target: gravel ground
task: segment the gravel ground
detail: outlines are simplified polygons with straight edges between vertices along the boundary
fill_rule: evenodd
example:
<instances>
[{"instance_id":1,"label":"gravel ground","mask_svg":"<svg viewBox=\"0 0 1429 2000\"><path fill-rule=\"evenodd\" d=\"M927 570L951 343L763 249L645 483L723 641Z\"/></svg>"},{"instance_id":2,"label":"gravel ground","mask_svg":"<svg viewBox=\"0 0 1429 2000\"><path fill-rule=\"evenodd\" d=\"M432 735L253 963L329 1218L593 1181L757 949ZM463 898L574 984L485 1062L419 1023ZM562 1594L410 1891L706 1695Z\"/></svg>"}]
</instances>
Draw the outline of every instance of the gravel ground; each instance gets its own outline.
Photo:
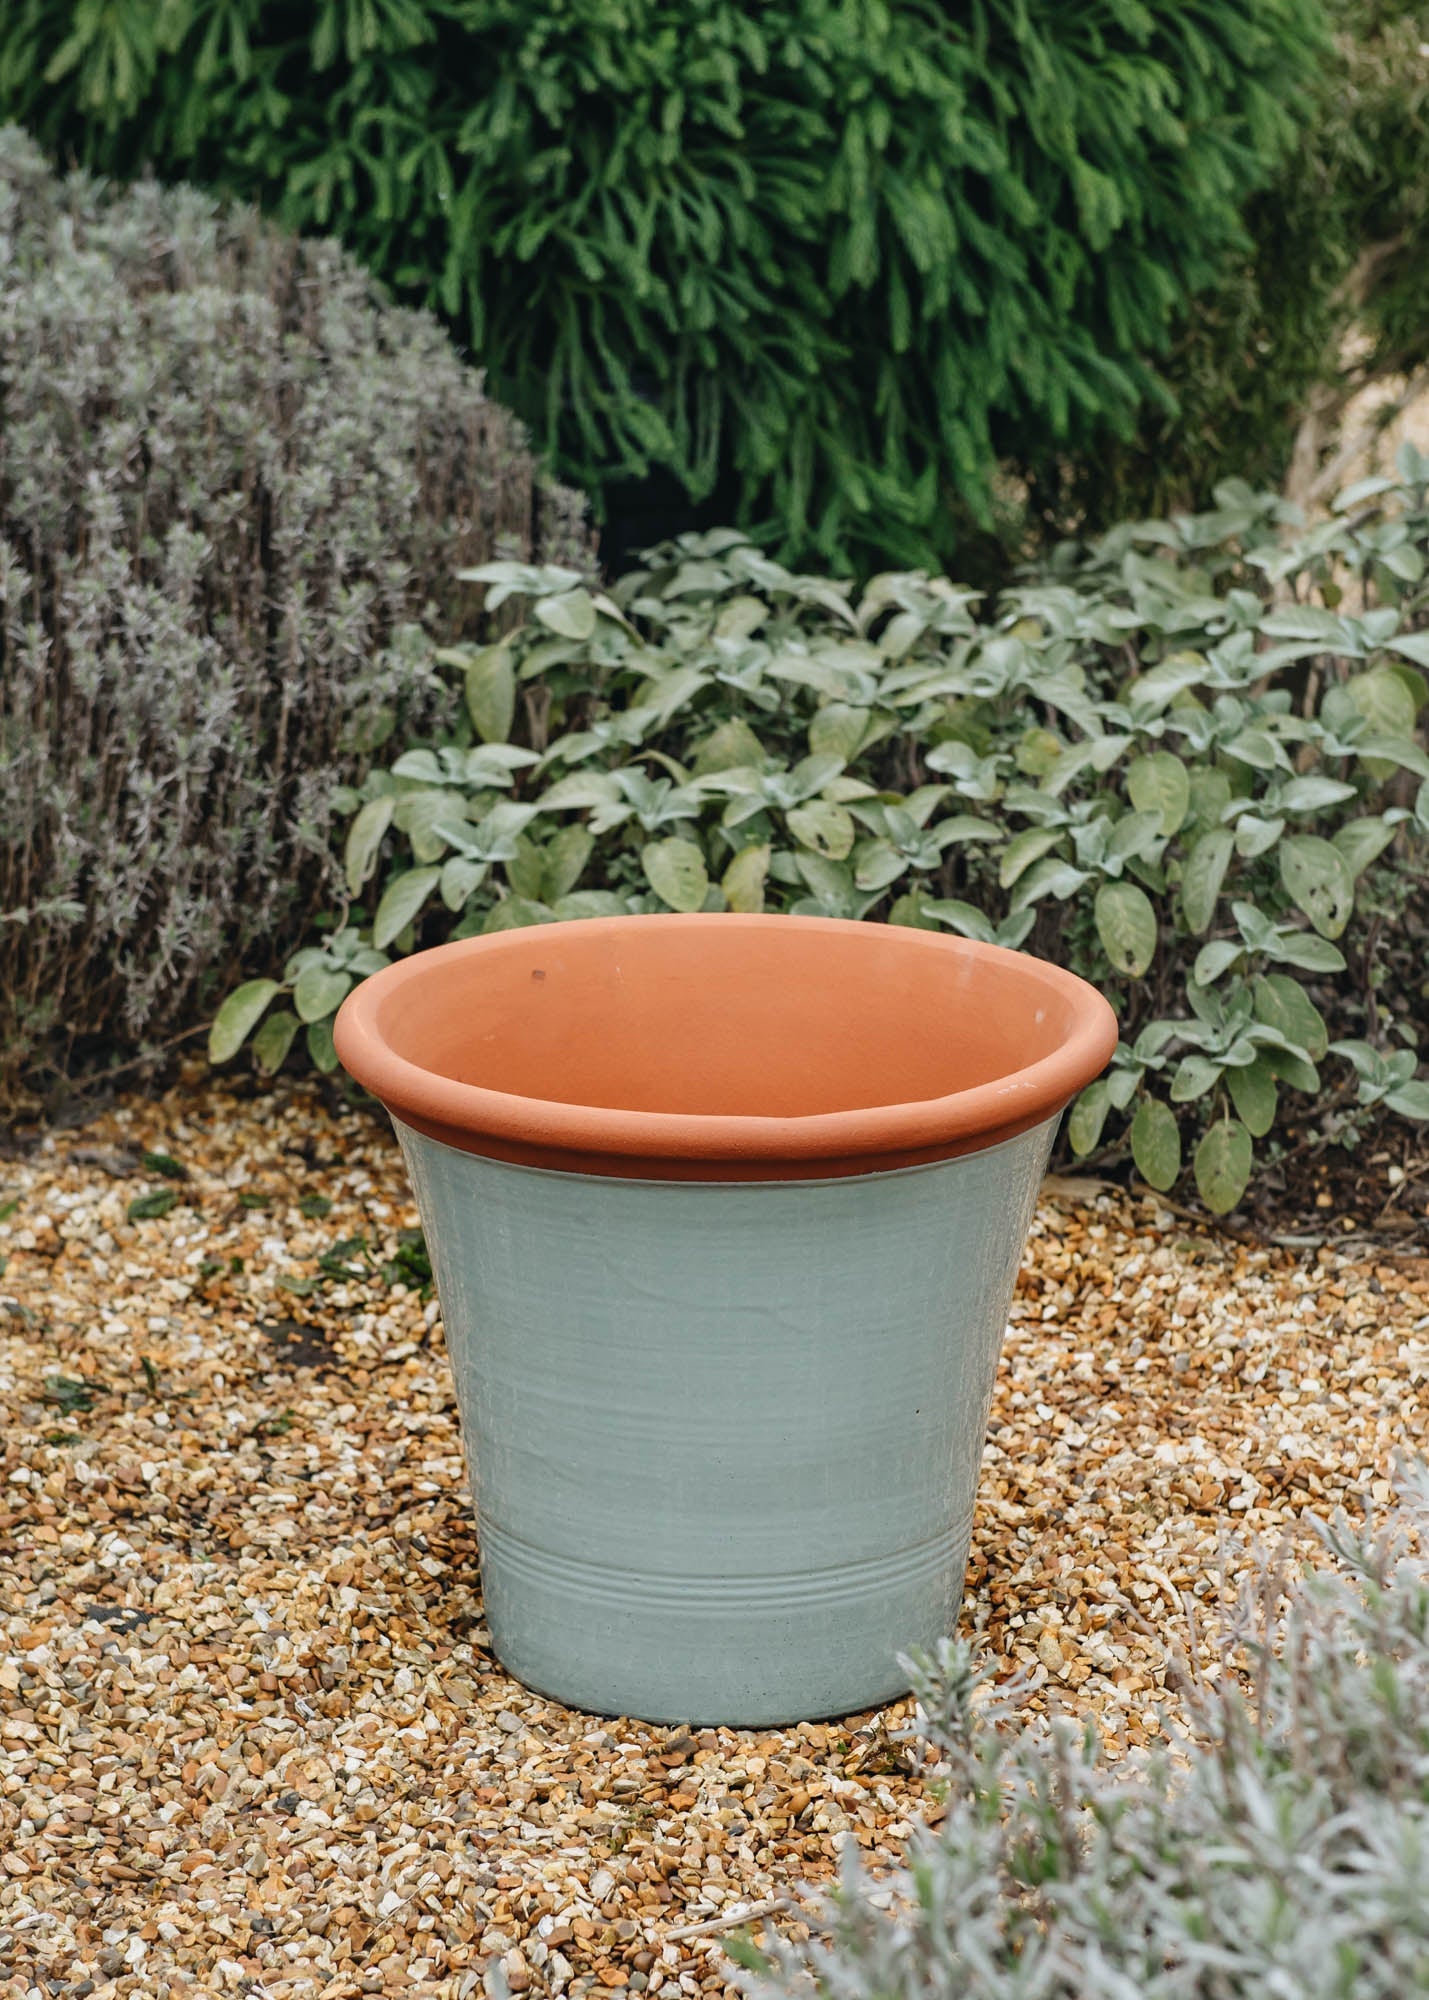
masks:
<instances>
[{"instance_id":1,"label":"gravel ground","mask_svg":"<svg viewBox=\"0 0 1429 2000\"><path fill-rule=\"evenodd\" d=\"M719 1930L832 1873L843 1841L891 1863L915 1821L938 1814L903 1743L907 1703L841 1723L773 1731L675 1730L581 1716L523 1691L490 1656L448 1370L408 1230L415 1223L395 1146L376 1122L300 1085L252 1099L194 1075L161 1102L131 1101L0 1161L0 1394L6 1408L0 1510L0 1992L18 1995L471 1994L497 1958L516 1992L722 1992L729 1981ZM984 1465L965 1619L1027 1683L1026 1708L1093 1712L1124 1755L1176 1731L1166 1646L1187 1639L1186 1598L1213 1608L1226 1535L1288 1535L1310 1546L1307 1521L1358 1495L1386 1498L1394 1450L1423 1437L1429 1378L1429 1260L1364 1248L1258 1248L1189 1227L1157 1203L1051 1182L1022 1274Z\"/></svg>"}]
</instances>

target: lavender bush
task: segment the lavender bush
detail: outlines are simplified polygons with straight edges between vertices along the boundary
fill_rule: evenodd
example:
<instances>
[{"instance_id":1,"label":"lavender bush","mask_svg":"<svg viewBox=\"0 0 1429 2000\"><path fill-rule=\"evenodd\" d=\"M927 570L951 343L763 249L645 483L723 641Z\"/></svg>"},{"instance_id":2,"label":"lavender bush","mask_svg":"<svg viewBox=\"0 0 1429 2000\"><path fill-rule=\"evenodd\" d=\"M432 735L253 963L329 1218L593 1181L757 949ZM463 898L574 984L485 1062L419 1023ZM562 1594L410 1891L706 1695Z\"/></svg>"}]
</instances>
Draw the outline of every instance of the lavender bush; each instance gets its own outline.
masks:
<instances>
[{"instance_id":1,"label":"lavender bush","mask_svg":"<svg viewBox=\"0 0 1429 2000\"><path fill-rule=\"evenodd\" d=\"M335 244L294 240L190 190L142 184L122 193L85 177L57 178L24 135L0 130L0 1104L32 1101L44 1071L157 1043L201 1016L240 968L282 963L330 888L332 792L394 724L437 720L445 698L428 668L424 628L448 630L462 608L448 581L455 566L504 552L582 560L587 540L578 497L542 482L519 425L490 400L431 319L389 306Z\"/></svg>"},{"instance_id":2,"label":"lavender bush","mask_svg":"<svg viewBox=\"0 0 1429 2000\"><path fill-rule=\"evenodd\" d=\"M1244 1672L1192 1690L1193 1740L1176 1762L1164 1758L1136 1777L1108 1764L1094 1732L1063 1723L1041 1734L1009 1727L1006 1709L976 1699L981 1672L965 1646L948 1641L939 1661L921 1661L917 1687L929 1751L943 1762L949 1814L881 1893L854 1859L811 1944L738 1949L752 2000L799 1993L841 2000L1349 2000L1409 2000L1429 1990L1429 1493L1421 1473L1406 1491L1399 1521L1377 1535L1338 1524L1323 1531L1337 1568L1296 1578L1262 1557L1247 1572L1229 1641Z\"/></svg>"}]
</instances>

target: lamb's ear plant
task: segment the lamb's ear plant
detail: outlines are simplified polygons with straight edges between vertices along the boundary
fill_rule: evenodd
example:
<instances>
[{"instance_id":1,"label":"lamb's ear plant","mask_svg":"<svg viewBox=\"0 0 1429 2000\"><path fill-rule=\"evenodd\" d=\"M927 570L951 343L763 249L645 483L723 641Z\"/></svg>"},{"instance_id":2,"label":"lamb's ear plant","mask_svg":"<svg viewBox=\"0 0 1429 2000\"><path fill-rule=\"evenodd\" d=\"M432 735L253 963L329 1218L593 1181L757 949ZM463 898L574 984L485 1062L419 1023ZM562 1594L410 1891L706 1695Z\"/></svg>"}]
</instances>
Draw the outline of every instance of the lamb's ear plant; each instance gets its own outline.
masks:
<instances>
[{"instance_id":1,"label":"lamb's ear plant","mask_svg":"<svg viewBox=\"0 0 1429 2000\"><path fill-rule=\"evenodd\" d=\"M1211 1210L1234 1208L1288 1108L1331 1116L1346 1139L1378 1104L1407 1119L1429 1117L1429 1086L1416 1075L1429 857L1429 755L1424 746L1429 462L1407 451L1399 480L1353 488L1329 522L1304 530L1273 499L1228 485L1216 514L1125 526L1087 550L1066 550L991 606L940 577L881 574L863 589L786 571L730 530L681 539L603 593L571 569L500 561L466 572L495 612L525 619L489 645L448 647L435 656L465 701L460 723L445 739L412 745L344 795L346 902L271 990L239 989L215 1023L216 1053L229 1056L261 1020L258 1061L276 1067L302 1026L315 1057L330 1062L330 1012L358 976L418 943L597 914L765 909L891 921L1034 950L1071 964L1114 998L1125 1030L1113 1065L1072 1110L1069 1145L1082 1158L1124 1144L1148 1183L1169 1191L1187 1167Z\"/></svg>"},{"instance_id":2,"label":"lamb's ear plant","mask_svg":"<svg viewBox=\"0 0 1429 2000\"><path fill-rule=\"evenodd\" d=\"M850 1840L837 1893L814 1900L810 1942L730 1940L749 2000L796 1994L833 2000L1091 2000L1269 2000L1402 2000L1429 1990L1429 1496L1422 1469L1404 1486L1398 1517L1379 1533L1338 1521L1319 1530L1333 1565L1294 1576L1265 1554L1249 1563L1237 1603L1229 1604L1226 1656L1219 1679L1189 1686L1190 1737L1138 1770L1109 1758L1092 1723L1019 1724L1016 1688L995 1690L990 1666L961 1641L945 1640L937 1657L907 1662L917 1695L920 1759L947 1809L940 1827L916 1837L905 1866L874 1881Z\"/></svg>"}]
</instances>

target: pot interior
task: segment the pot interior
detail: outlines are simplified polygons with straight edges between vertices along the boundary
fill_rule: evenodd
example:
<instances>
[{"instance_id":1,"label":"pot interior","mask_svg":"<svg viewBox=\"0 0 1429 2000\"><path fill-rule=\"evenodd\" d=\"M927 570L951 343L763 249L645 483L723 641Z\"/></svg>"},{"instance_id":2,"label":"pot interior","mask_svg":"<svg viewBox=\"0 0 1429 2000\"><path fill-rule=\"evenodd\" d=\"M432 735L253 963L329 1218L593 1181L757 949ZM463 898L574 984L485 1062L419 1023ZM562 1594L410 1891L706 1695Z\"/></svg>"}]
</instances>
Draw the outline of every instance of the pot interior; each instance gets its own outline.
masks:
<instances>
[{"instance_id":1,"label":"pot interior","mask_svg":"<svg viewBox=\"0 0 1429 2000\"><path fill-rule=\"evenodd\" d=\"M939 1099L1010 1077L1060 1050L1087 1021L1087 1004L1106 1012L1096 993L1036 959L903 928L802 919L697 917L615 920L533 927L421 955L376 1000L371 1023L390 1052L433 1076L529 1099L626 1111L765 1118L791 1118Z\"/></svg>"}]
</instances>

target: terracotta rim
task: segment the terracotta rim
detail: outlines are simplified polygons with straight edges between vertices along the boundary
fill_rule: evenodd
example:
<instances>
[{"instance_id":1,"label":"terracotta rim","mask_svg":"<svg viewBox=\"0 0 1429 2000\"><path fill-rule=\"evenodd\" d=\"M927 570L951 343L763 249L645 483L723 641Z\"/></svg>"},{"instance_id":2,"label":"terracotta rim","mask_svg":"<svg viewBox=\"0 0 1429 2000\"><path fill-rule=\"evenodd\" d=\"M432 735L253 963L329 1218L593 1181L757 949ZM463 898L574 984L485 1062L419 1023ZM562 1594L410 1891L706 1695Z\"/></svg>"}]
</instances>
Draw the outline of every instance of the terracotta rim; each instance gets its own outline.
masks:
<instances>
[{"instance_id":1,"label":"terracotta rim","mask_svg":"<svg viewBox=\"0 0 1429 2000\"><path fill-rule=\"evenodd\" d=\"M1096 989L1067 971L1027 955L925 931L809 917L710 914L596 919L496 933L419 952L364 981L344 1002L335 1025L336 1048L345 1067L404 1125L461 1150L557 1170L647 1179L806 1179L884 1171L986 1149L1050 1119L1103 1069L1117 1043L1114 1011ZM811 943L814 934L882 934L881 952L955 954L994 1005L1011 990L1054 1005L1066 1024L1051 1053L989 1081L938 1096L786 1116L636 1109L519 1094L457 1079L414 1061L393 1047L392 1018L434 972L468 964L472 982L500 959L506 978L551 952L553 936L640 930L648 941L653 926L672 936L693 926L762 932L779 925Z\"/></svg>"}]
</instances>

